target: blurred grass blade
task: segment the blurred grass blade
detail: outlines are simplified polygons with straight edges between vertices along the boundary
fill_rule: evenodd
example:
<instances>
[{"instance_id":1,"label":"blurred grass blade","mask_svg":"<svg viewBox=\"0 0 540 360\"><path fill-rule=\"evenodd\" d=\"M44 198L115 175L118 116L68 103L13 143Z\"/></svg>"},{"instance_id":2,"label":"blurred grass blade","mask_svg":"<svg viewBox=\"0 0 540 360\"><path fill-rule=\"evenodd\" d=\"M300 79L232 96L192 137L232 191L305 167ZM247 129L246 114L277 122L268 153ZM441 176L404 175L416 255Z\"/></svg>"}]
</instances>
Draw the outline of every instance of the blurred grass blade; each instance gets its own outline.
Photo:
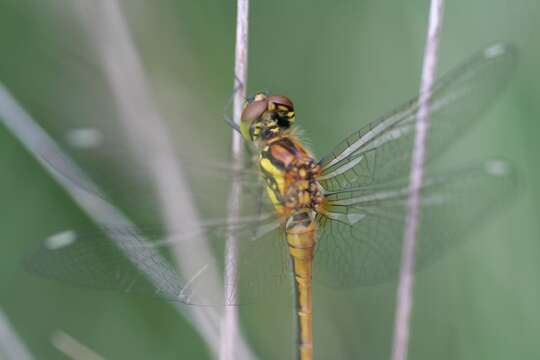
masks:
<instances>
[{"instance_id":1,"label":"blurred grass blade","mask_svg":"<svg viewBox=\"0 0 540 360\"><path fill-rule=\"evenodd\" d=\"M11 325L8 318L0 308L0 358L8 360L29 360L34 359L32 355L15 331Z\"/></svg>"},{"instance_id":2,"label":"blurred grass blade","mask_svg":"<svg viewBox=\"0 0 540 360\"><path fill-rule=\"evenodd\" d=\"M63 331L57 330L51 337L51 342L58 350L71 359L78 360L78 359L91 360L104 360L104 358L91 349Z\"/></svg>"},{"instance_id":3,"label":"blurred grass blade","mask_svg":"<svg viewBox=\"0 0 540 360\"><path fill-rule=\"evenodd\" d=\"M0 84L0 120L31 154L45 169L66 191L77 204L98 226L113 223L126 227L137 228L120 210L101 198L79 187L63 175L58 173L55 168L42 159L55 158L58 164L62 163L62 168L80 183L101 193L96 184L89 178L84 173L60 148L55 142L31 117L16 101L4 86ZM207 342L210 348L217 354L216 345L219 341L219 318L213 308L187 307L175 303L174 305L177 311L188 320ZM159 284L160 278L155 279L151 272L144 273L150 282ZM138 260L135 254L127 252L126 257L135 264ZM111 237L112 242L120 242L125 238L120 236L119 238ZM164 263L166 262L157 251L154 256ZM143 237L139 237L138 241L145 241Z\"/></svg>"},{"instance_id":4,"label":"blurred grass blade","mask_svg":"<svg viewBox=\"0 0 540 360\"><path fill-rule=\"evenodd\" d=\"M120 117L126 131L132 133L135 153L146 163L151 165L150 173L153 177L160 200L168 229L189 227L200 223L182 172L177 160L163 119L151 95L142 62L119 4L116 0L101 0L90 4L84 1L78 1L80 18L86 26L96 48L102 60L102 64L119 109ZM208 240L202 237L197 243L197 247L188 253L177 246L172 250L181 273L191 273L198 264L213 261L208 245ZM236 348L243 351L243 355L235 352L234 357L253 357L250 352L240 333L236 331L232 336L238 343ZM219 273L213 271L214 283L209 289L223 293ZM140 152L141 148L160 149L154 153ZM211 347L217 346L215 342L210 342ZM207 321L203 316L202 321Z\"/></svg>"}]
</instances>

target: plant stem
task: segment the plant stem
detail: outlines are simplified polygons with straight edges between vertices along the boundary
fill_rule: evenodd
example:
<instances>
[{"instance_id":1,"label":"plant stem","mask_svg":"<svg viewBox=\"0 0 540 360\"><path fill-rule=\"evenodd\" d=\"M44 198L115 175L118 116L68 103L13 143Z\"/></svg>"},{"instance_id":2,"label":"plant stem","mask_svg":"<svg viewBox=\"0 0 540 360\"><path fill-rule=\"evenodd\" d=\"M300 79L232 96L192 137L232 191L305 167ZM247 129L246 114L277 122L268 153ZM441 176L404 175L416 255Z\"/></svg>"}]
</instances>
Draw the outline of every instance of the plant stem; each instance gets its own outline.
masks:
<instances>
[{"instance_id":1,"label":"plant stem","mask_svg":"<svg viewBox=\"0 0 540 360\"><path fill-rule=\"evenodd\" d=\"M417 116L415 136L411 163L409 193L407 205L407 215L405 227L397 298L393 348L392 353L392 360L406 360L408 352L408 342L410 334L410 319L413 303L414 271L415 263L415 255L420 213L420 191L422 184L427 143L427 139L430 122L430 93L434 82L440 31L442 23L444 0L431 0L430 10L420 90L420 105Z\"/></svg>"}]
</instances>

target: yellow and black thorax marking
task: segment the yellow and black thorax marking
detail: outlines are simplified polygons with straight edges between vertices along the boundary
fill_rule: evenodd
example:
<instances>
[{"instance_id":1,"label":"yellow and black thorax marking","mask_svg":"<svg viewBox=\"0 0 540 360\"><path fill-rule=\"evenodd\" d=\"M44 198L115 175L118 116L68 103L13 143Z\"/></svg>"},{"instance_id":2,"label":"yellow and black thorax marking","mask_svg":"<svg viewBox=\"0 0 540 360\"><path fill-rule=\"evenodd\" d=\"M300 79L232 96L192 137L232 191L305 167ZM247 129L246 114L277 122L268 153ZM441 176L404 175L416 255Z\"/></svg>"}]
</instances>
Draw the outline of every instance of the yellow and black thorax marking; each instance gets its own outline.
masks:
<instances>
[{"instance_id":1,"label":"yellow and black thorax marking","mask_svg":"<svg viewBox=\"0 0 540 360\"><path fill-rule=\"evenodd\" d=\"M316 179L320 171L319 167L314 161L311 155L293 138L286 136L276 138L266 144L259 154L258 161L265 184L268 195L279 214L284 217L288 217L302 209L314 209L322 202L322 197Z\"/></svg>"}]
</instances>

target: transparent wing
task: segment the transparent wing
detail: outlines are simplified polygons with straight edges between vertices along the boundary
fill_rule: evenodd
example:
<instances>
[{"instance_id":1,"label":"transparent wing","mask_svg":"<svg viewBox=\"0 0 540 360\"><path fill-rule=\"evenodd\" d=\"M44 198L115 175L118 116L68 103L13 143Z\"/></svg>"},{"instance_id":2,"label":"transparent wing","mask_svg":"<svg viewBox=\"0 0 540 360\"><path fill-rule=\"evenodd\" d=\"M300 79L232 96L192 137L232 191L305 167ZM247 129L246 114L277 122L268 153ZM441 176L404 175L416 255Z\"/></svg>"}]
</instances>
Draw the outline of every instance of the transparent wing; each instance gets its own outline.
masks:
<instances>
[{"instance_id":1,"label":"transparent wing","mask_svg":"<svg viewBox=\"0 0 540 360\"><path fill-rule=\"evenodd\" d=\"M134 173L128 172L127 176L117 175L122 179L117 179L115 183L121 183L121 185L111 186L107 186L107 190L98 189L92 184L85 182L83 177L78 174L72 174L69 168L66 168L65 159L56 159L50 156L46 157L41 156L41 160L50 167L59 175L75 186L104 200L119 200L130 207L140 207L140 205L130 204L132 201L128 198L137 193L136 202L141 203L145 203L152 202L151 196L155 196L154 191L155 186L154 179L149 179L147 174L138 174L136 169ZM259 174L253 167L252 161L247 162L244 168L238 169L234 169L232 164L225 162L207 162L181 161L183 172L188 178L192 177L200 181L200 179L210 179L222 181L224 183L229 183L233 177L238 181L244 194L253 196L257 195L257 201L261 202L261 206L268 210L272 208L272 205L266 197L262 196L263 185L259 178ZM194 197L199 198L204 197L204 193L199 193ZM125 158L129 158L126 154Z\"/></svg>"},{"instance_id":2,"label":"transparent wing","mask_svg":"<svg viewBox=\"0 0 540 360\"><path fill-rule=\"evenodd\" d=\"M225 221L203 221L200 225L196 224L196 214L192 214L193 220L176 219L184 225L163 224L154 218L160 213L159 208L153 209L154 204L144 202L142 212L127 206L129 212L143 217L144 221L149 220L157 225L136 227L120 219L100 220L99 231L69 231L47 239L39 244L27 257L25 262L29 270L40 275L87 287L155 295L189 304L212 305L234 305L251 302L265 294L270 290L274 297L276 288L286 274L287 261L283 254L286 250L281 231L273 209L266 211L260 189L253 191L243 190L240 201L240 219L233 223ZM204 185L205 191L201 196L193 196L197 199L195 212L203 214L206 220L209 213L216 212L223 216L231 177L198 176L196 186ZM97 187L80 174L71 174L69 166L63 167L64 162L48 158L43 159L56 175L69 182L99 204L111 204ZM237 239L238 256L224 262L224 249L227 238L232 235ZM131 195L136 201L141 197L141 193L130 188ZM172 252L180 262L172 267L170 259ZM224 283L222 274L237 273ZM205 181L212 182L207 188Z\"/></svg>"},{"instance_id":3,"label":"transparent wing","mask_svg":"<svg viewBox=\"0 0 540 360\"><path fill-rule=\"evenodd\" d=\"M288 275L287 251L279 224L274 221L273 213L261 216L241 219L237 223L209 222L200 227L171 232L163 231L161 226L134 228L102 226L100 232L79 232L71 230L54 235L42 242L25 257L25 266L32 273L78 286L157 296L170 300L197 305L236 305L252 302L261 297L276 296L276 290ZM216 260L198 264L198 254L191 251L193 243L207 238ZM237 237L238 256L225 263L223 255L226 237L231 234ZM182 252L181 261L174 266L168 255L175 250ZM223 284L223 273L233 271L238 274Z\"/></svg>"},{"instance_id":4,"label":"transparent wing","mask_svg":"<svg viewBox=\"0 0 540 360\"><path fill-rule=\"evenodd\" d=\"M327 216L319 215L320 230L317 241L317 248L314 263L314 274L322 282L332 287L352 287L362 285L372 285L394 279L398 273L400 262L408 187L406 179L382 185L360 187L328 194L329 212ZM510 164L501 160L491 160L482 164L440 175L427 176L421 190L421 207L417 249L417 269L421 269L439 258L444 252L464 239L468 232L491 215L515 189L515 179Z\"/></svg>"},{"instance_id":5,"label":"transparent wing","mask_svg":"<svg viewBox=\"0 0 540 360\"><path fill-rule=\"evenodd\" d=\"M340 142L333 151L321 159L322 174L320 180L322 186L330 192L351 187L380 183L404 176L408 173L413 140L416 115L419 107L419 97L413 99L393 112L369 124ZM471 126L506 84L514 64L516 55L512 46L505 44L496 44L476 54L463 64L445 75L436 82L430 94L431 124L428 142L427 160L434 158L442 152Z\"/></svg>"}]
</instances>

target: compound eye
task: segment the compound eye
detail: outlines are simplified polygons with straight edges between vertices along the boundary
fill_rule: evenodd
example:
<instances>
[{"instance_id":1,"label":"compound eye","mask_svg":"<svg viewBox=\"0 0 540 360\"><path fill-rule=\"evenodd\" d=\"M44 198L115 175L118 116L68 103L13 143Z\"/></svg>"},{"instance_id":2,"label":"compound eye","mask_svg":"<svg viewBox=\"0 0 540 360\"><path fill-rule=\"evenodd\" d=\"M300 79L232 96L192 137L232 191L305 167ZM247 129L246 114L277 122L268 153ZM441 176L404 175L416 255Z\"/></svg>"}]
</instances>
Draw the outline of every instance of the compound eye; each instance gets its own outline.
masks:
<instances>
[{"instance_id":1,"label":"compound eye","mask_svg":"<svg viewBox=\"0 0 540 360\"><path fill-rule=\"evenodd\" d=\"M262 114L266 111L268 104L267 99L260 100L256 100L248 104L242 112L241 121L250 124L254 121L260 118Z\"/></svg>"}]
</instances>

